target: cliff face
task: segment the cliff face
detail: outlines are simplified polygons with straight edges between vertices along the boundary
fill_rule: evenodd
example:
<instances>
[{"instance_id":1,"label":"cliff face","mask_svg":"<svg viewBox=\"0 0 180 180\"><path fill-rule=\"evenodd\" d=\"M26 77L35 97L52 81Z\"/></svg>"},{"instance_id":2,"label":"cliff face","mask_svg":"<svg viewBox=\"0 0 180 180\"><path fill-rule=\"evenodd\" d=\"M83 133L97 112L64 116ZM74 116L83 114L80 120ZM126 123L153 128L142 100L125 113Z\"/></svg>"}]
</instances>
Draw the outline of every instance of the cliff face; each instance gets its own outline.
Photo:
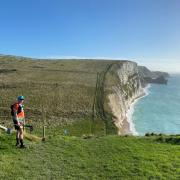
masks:
<instances>
[{"instance_id":1,"label":"cliff face","mask_svg":"<svg viewBox=\"0 0 180 180\"><path fill-rule=\"evenodd\" d=\"M115 71L116 74L118 79L118 83L117 84L112 86L111 91L111 92L108 96L109 101L108 104L113 114L114 115L113 120L118 130L118 134L131 134L132 132L132 128L127 117L127 112L132 102L137 98L143 95L144 93L142 88L137 64L132 62L124 62L121 66L120 68Z\"/></svg>"},{"instance_id":2,"label":"cliff face","mask_svg":"<svg viewBox=\"0 0 180 180\"><path fill-rule=\"evenodd\" d=\"M117 128L118 134L132 134L134 131L133 123L127 118L127 112L134 100L144 95L145 95L144 89L143 88L149 83L151 83L166 84L167 82L166 78L168 77L168 74L163 72L153 72L148 69L145 67L139 67L135 62L125 61L120 61L115 64L112 64L111 66L106 73L103 92L108 97L102 97L102 99L106 99L104 101L104 112L112 113L113 114L112 119ZM107 103L110 108L109 110L106 106Z\"/></svg>"}]
</instances>

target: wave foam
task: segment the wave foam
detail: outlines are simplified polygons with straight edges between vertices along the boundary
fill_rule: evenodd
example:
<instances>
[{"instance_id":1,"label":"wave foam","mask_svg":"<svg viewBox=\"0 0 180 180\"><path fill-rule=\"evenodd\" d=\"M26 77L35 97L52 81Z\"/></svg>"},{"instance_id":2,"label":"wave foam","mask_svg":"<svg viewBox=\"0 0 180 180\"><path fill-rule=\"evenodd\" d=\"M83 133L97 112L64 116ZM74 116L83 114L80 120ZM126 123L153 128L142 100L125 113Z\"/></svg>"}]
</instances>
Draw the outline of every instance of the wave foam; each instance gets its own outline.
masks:
<instances>
[{"instance_id":1,"label":"wave foam","mask_svg":"<svg viewBox=\"0 0 180 180\"><path fill-rule=\"evenodd\" d=\"M132 133L132 134L137 136L138 134L138 133L135 128L133 121L133 118L134 108L137 102L141 99L149 95L150 91L149 90L151 86L149 83L144 89L143 87L143 92L141 96L136 99L131 103L130 107L127 112L126 114L127 120L130 126L130 130Z\"/></svg>"}]
</instances>

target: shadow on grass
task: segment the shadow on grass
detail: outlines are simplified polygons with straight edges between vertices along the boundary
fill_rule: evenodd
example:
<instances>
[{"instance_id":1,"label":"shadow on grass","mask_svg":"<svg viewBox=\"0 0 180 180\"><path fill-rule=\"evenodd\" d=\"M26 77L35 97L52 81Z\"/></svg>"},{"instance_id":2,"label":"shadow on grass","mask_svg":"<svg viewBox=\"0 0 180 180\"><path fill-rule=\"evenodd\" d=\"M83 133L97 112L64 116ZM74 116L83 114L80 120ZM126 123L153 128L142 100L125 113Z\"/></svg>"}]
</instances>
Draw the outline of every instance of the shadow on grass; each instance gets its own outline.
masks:
<instances>
[{"instance_id":1,"label":"shadow on grass","mask_svg":"<svg viewBox=\"0 0 180 180\"><path fill-rule=\"evenodd\" d=\"M173 144L176 145L180 145L180 137L178 134L177 136L173 136L169 137L161 136L158 138L157 139L158 142L167 143Z\"/></svg>"},{"instance_id":2,"label":"shadow on grass","mask_svg":"<svg viewBox=\"0 0 180 180\"><path fill-rule=\"evenodd\" d=\"M158 142L163 143L167 143L176 145L180 145L180 134L172 135L159 134L153 133L146 133L145 136L148 137L155 137L155 140Z\"/></svg>"}]
</instances>

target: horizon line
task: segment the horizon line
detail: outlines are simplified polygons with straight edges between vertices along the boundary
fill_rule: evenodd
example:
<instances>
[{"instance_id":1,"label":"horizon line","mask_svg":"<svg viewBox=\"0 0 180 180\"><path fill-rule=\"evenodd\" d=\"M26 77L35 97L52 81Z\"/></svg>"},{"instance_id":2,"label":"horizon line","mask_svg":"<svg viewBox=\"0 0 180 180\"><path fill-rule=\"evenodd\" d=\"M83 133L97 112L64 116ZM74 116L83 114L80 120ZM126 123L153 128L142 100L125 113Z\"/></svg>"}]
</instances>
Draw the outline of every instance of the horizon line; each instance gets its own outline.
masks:
<instances>
[{"instance_id":1,"label":"horizon line","mask_svg":"<svg viewBox=\"0 0 180 180\"><path fill-rule=\"evenodd\" d=\"M170 73L174 73L179 74L180 72L180 70L176 70L160 68L160 69L152 66L154 65L167 64L172 64L172 61L171 63L165 62L153 62L148 61L148 62L139 61L138 59L142 59L140 58L136 59L134 58L128 59L130 58L114 57L107 57L103 56L91 57L71 56L46 56L38 57L32 56L32 57L20 55L13 55L1 54L0 52L0 56L6 56L20 58L25 58L35 60L106 60L128 61L137 63L138 66L144 66L151 70L152 71L161 71ZM176 63L178 63L177 61Z\"/></svg>"}]
</instances>

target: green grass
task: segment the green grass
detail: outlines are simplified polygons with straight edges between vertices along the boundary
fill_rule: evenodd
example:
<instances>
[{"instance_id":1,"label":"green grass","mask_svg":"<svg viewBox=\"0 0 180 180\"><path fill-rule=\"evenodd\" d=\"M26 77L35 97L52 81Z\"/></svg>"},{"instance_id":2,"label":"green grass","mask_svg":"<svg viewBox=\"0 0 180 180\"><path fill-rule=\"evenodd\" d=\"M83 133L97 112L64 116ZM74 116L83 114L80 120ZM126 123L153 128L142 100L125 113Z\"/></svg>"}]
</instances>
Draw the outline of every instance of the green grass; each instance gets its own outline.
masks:
<instances>
[{"instance_id":1,"label":"green grass","mask_svg":"<svg viewBox=\"0 0 180 180\"><path fill-rule=\"evenodd\" d=\"M166 143L158 141L156 136L146 137L139 137L107 136L99 137L93 136L86 139L81 137L65 136L56 135L54 136L50 136L45 142L35 143L25 140L29 147L28 149L16 149L14 146L14 136L10 136L2 134L0 136L0 179L77 179L180 179L180 146L176 144Z\"/></svg>"},{"instance_id":2,"label":"green grass","mask_svg":"<svg viewBox=\"0 0 180 180\"><path fill-rule=\"evenodd\" d=\"M62 135L75 136L80 137L83 135L93 135L91 134L98 136L102 136L106 134L105 124L104 124L102 120L98 120L92 121L92 119L83 119L79 120L75 121L77 122L67 123L69 122L65 123L65 122L60 126L52 128L49 126L46 127L46 131L47 135ZM42 135L42 129L41 127L41 132L39 129L35 130L34 134ZM67 133L64 132L66 131Z\"/></svg>"}]
</instances>

